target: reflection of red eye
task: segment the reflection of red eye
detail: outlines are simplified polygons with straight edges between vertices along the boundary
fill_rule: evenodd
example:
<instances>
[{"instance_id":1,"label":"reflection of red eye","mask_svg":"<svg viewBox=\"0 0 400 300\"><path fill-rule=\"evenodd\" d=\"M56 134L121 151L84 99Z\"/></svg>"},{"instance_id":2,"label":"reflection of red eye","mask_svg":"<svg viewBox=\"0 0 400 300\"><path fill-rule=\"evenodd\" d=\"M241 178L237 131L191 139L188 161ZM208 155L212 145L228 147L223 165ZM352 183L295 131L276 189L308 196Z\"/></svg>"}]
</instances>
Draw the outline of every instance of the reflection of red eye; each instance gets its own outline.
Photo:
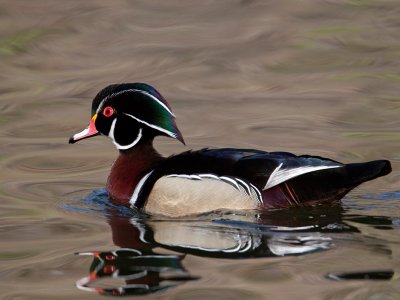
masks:
<instances>
[{"instance_id":1,"label":"reflection of red eye","mask_svg":"<svg viewBox=\"0 0 400 300\"><path fill-rule=\"evenodd\" d=\"M117 258L113 255L106 255L105 259L109 261L114 260Z\"/></svg>"},{"instance_id":2,"label":"reflection of red eye","mask_svg":"<svg viewBox=\"0 0 400 300\"><path fill-rule=\"evenodd\" d=\"M113 115L114 113L114 111L112 107L109 106L105 108L104 107L103 114L105 117L109 117Z\"/></svg>"},{"instance_id":3,"label":"reflection of red eye","mask_svg":"<svg viewBox=\"0 0 400 300\"><path fill-rule=\"evenodd\" d=\"M106 274L110 274L114 272L115 272L116 268L114 265L105 265L103 268L103 272Z\"/></svg>"}]
</instances>

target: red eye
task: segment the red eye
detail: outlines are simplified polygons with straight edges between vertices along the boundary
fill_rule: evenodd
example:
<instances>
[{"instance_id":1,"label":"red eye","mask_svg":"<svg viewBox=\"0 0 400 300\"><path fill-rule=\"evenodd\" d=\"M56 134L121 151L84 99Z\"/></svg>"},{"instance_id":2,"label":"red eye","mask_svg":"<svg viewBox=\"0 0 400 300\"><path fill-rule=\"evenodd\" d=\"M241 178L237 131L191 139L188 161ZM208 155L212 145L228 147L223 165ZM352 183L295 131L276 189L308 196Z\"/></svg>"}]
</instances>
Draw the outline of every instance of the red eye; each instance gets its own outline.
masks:
<instances>
[{"instance_id":1,"label":"red eye","mask_svg":"<svg viewBox=\"0 0 400 300\"><path fill-rule=\"evenodd\" d=\"M105 107L103 111L103 115L106 117L109 117L113 115L114 113L114 109L112 107L108 106L109 107Z\"/></svg>"}]
</instances>

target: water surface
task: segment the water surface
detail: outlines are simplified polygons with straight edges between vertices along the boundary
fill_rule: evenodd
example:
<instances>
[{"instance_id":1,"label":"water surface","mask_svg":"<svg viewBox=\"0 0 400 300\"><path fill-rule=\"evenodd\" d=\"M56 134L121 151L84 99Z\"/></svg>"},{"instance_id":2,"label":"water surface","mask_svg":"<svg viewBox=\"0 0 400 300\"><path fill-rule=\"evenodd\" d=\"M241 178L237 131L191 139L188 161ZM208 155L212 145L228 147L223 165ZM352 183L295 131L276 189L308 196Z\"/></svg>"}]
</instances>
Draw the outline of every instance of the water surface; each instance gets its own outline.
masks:
<instances>
[{"instance_id":1,"label":"water surface","mask_svg":"<svg viewBox=\"0 0 400 300\"><path fill-rule=\"evenodd\" d=\"M397 1L262 1L115 1L110 2L88 1L20 1L0 2L0 123L1 207L0 290L2 299L97 299L100 295L134 294L144 298L179 299L399 299L399 210L400 76L399 72L400 38L399 7ZM165 155L208 146L257 148L269 151L280 150L324 156L344 162L357 162L378 159L391 159L394 171L388 176L363 185L349 194L339 205L265 212L254 211L241 213L222 211L174 221L129 211L107 204L103 188L111 165L117 154L109 140L99 137L73 145L67 145L69 136L86 126L89 120L91 99L104 86L111 83L144 81L156 86L169 102L177 117L177 123L185 138L186 148L172 139L158 138L156 148Z\"/></svg>"}]
</instances>

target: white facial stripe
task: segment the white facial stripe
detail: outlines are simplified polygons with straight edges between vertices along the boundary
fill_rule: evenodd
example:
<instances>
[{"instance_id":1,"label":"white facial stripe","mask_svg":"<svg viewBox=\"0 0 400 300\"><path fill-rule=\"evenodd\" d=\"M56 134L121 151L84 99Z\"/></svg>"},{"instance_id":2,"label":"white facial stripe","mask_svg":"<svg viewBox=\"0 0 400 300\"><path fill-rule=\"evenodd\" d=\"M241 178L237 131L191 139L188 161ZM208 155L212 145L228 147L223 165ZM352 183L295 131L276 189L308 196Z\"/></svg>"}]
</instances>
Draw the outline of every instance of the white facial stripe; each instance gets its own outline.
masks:
<instances>
[{"instance_id":1,"label":"white facial stripe","mask_svg":"<svg viewBox=\"0 0 400 300\"><path fill-rule=\"evenodd\" d=\"M97 109L96 113L100 113L100 109L105 101L110 98L120 95L127 92L139 92L149 97L153 100L155 101L171 114L174 118L175 116L171 110L161 101L149 93L141 90L135 89L127 89L129 90L125 90L115 93L114 93L108 96L101 101Z\"/></svg>"},{"instance_id":2,"label":"white facial stripe","mask_svg":"<svg viewBox=\"0 0 400 300\"><path fill-rule=\"evenodd\" d=\"M140 119L132 115L126 113L122 113L134 119L139 122L148 126L152 128L160 131L165 133L170 136L174 138L178 137L177 136L176 134L165 129L156 125L151 124Z\"/></svg>"},{"instance_id":3,"label":"white facial stripe","mask_svg":"<svg viewBox=\"0 0 400 300\"><path fill-rule=\"evenodd\" d=\"M107 97L105 98L100 102L96 111L96 114L99 114L100 113L100 109L105 101L110 97Z\"/></svg>"},{"instance_id":4,"label":"white facial stripe","mask_svg":"<svg viewBox=\"0 0 400 300\"><path fill-rule=\"evenodd\" d=\"M161 101L160 100L149 93L145 91L134 89L129 90L127 91L136 91L141 93L144 94L149 97L155 101L159 104L173 116L175 117L175 116L171 110Z\"/></svg>"}]
</instances>

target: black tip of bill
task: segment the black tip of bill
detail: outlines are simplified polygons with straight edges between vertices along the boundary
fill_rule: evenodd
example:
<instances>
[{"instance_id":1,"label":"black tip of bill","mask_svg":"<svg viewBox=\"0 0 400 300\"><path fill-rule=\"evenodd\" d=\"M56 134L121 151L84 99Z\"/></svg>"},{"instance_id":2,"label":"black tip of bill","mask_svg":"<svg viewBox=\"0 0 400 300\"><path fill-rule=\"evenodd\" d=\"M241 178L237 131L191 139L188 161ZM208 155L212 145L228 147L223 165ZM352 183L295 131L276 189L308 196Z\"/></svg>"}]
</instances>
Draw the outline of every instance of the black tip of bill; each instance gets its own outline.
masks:
<instances>
[{"instance_id":1,"label":"black tip of bill","mask_svg":"<svg viewBox=\"0 0 400 300\"><path fill-rule=\"evenodd\" d=\"M75 141L73 136L72 135L69 139L69 144L73 144L77 141Z\"/></svg>"}]
</instances>

